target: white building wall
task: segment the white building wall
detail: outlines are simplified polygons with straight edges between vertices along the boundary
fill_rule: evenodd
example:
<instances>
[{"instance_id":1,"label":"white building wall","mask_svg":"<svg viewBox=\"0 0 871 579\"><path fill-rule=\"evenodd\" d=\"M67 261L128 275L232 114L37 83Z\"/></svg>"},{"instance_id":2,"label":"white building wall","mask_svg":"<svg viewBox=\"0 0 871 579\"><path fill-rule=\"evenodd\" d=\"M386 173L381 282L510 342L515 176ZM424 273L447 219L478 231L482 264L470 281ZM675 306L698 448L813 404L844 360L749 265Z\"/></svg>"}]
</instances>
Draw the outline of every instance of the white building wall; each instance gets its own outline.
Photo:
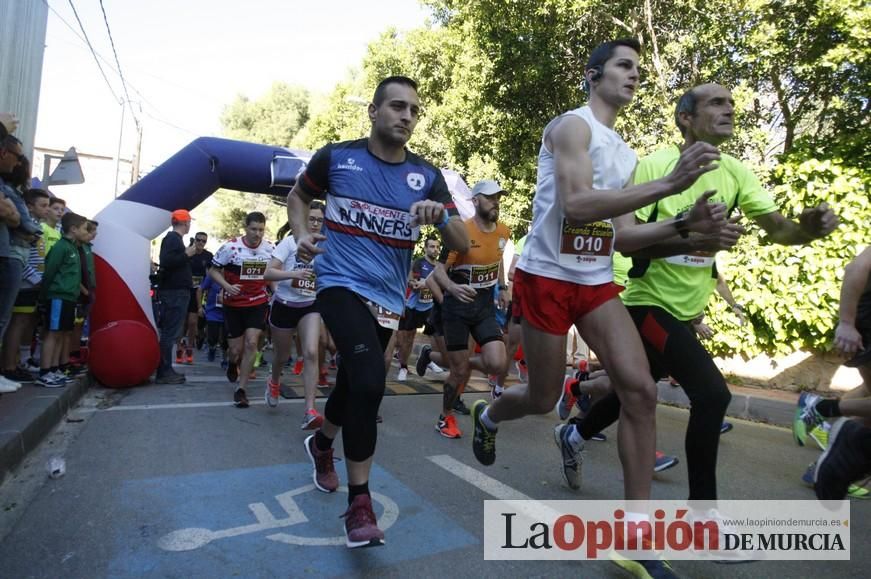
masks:
<instances>
[{"instance_id":1,"label":"white building wall","mask_svg":"<svg viewBox=\"0 0 871 579\"><path fill-rule=\"evenodd\" d=\"M25 155L32 158L39 100L48 13L48 5L40 0L0 0L0 111L12 113L18 117L20 124L14 135L23 142Z\"/></svg>"}]
</instances>

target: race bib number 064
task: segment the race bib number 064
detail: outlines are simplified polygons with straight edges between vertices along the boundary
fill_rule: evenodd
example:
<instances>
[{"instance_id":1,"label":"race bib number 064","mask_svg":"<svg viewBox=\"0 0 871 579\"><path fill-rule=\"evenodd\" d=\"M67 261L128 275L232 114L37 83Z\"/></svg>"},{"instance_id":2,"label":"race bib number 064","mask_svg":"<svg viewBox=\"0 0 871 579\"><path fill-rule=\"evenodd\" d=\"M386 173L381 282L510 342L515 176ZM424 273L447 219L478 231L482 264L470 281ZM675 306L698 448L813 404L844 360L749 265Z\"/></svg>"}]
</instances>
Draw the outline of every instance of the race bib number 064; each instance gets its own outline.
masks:
<instances>
[{"instance_id":1,"label":"race bib number 064","mask_svg":"<svg viewBox=\"0 0 871 579\"><path fill-rule=\"evenodd\" d=\"M614 231L612 224L606 221L601 221L580 225L571 224L564 218L562 227L560 245L560 265L574 267L586 265L595 266L604 265L610 262L613 247Z\"/></svg>"}]
</instances>

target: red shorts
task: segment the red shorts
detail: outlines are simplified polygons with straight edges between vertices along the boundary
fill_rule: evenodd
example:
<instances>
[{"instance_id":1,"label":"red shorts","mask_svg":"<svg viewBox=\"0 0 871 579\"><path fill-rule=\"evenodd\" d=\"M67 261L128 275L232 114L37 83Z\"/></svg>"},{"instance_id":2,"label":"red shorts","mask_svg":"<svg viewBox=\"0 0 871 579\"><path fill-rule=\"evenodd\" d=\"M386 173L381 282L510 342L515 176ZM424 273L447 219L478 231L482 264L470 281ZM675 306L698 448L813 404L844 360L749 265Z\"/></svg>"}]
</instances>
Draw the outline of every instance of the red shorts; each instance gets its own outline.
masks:
<instances>
[{"instance_id":1,"label":"red shorts","mask_svg":"<svg viewBox=\"0 0 871 579\"><path fill-rule=\"evenodd\" d=\"M601 305L616 297L625 288L612 282L591 286L587 286L531 274L516 268L514 278L514 286L512 294L514 315L525 320L536 329L555 335L565 335L575 322Z\"/></svg>"}]
</instances>

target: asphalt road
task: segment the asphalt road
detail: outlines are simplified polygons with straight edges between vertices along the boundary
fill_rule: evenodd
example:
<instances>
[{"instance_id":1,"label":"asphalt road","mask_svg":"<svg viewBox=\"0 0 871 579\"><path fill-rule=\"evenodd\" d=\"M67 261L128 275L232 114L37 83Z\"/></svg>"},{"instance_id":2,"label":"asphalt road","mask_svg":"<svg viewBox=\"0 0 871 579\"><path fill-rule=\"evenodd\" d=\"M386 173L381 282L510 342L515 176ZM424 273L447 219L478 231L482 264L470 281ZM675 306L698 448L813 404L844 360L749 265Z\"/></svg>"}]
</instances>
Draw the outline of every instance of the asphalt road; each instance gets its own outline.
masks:
<instances>
[{"instance_id":1,"label":"asphalt road","mask_svg":"<svg viewBox=\"0 0 871 579\"><path fill-rule=\"evenodd\" d=\"M388 541L384 548L349 551L342 545L341 514L347 504L343 493L327 495L311 490L311 469L302 449L301 400L283 400L276 410L261 404L262 376L248 395L259 402L244 410L231 407L231 387L213 371L196 370L197 380L182 386L150 386L124 391L92 388L74 412L0 489L0 574L3 578L260 577L374 576L381 577L629 577L609 562L486 561L483 557L483 500L495 498L472 481L490 481L536 499L619 499L623 491L614 429L606 443L589 443L582 492L571 492L562 481L558 453L552 438L555 415L528 418L501 428L496 465L482 468L472 456L470 418L459 417L459 425L468 435L459 440L446 440L433 430L441 399L436 393L385 396L371 487ZM787 430L737 420L735 429L722 438L718 484L722 499L808 500L814 496L798 479L817 452L795 446ZM850 562L766 562L727 566L695 561L674 562L675 568L685 577L866 577L871 558L857 543ZM685 498L687 490L682 445L688 412L670 407L658 408L658 447L679 455L682 464L655 477L654 498ZM869 502L853 501L850 532L857 539L869 532ZM62 456L66 462L66 476L49 480L44 467L49 456ZM468 404L485 394L466 394ZM393 391L411 391L415 388L397 386ZM344 483L344 465L336 464Z\"/></svg>"}]
</instances>

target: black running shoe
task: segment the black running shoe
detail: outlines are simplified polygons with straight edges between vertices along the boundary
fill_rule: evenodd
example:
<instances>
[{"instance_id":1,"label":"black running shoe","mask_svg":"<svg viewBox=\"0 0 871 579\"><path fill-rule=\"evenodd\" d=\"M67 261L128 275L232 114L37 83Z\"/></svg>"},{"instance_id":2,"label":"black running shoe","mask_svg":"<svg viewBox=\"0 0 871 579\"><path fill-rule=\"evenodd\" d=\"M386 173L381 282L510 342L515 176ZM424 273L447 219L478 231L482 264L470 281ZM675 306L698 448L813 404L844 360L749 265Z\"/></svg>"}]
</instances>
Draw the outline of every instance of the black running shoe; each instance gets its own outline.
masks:
<instances>
[{"instance_id":1,"label":"black running shoe","mask_svg":"<svg viewBox=\"0 0 871 579\"><path fill-rule=\"evenodd\" d=\"M249 403L245 390L242 388L237 388L234 393L234 400L236 408L249 408Z\"/></svg>"},{"instance_id":2,"label":"black running shoe","mask_svg":"<svg viewBox=\"0 0 871 579\"><path fill-rule=\"evenodd\" d=\"M415 366L416 371L419 376L423 377L426 373L427 367L430 362L430 355L432 348L428 345L422 345L420 353L418 359Z\"/></svg>"},{"instance_id":3,"label":"black running shoe","mask_svg":"<svg viewBox=\"0 0 871 579\"><path fill-rule=\"evenodd\" d=\"M463 401L459 396L453 404L453 410L458 413L464 415L470 415L470 411Z\"/></svg>"},{"instance_id":4,"label":"black running shoe","mask_svg":"<svg viewBox=\"0 0 871 579\"><path fill-rule=\"evenodd\" d=\"M488 406L484 400L478 400L473 404L472 413L472 419L474 428L473 441L473 451L476 458L482 465L492 465L495 461L495 442L496 432L491 431L481 422L480 417L483 412Z\"/></svg>"},{"instance_id":5,"label":"black running shoe","mask_svg":"<svg viewBox=\"0 0 871 579\"><path fill-rule=\"evenodd\" d=\"M237 382L239 374L238 364L233 363L229 363L227 367L226 376L228 380L232 383Z\"/></svg>"},{"instance_id":6,"label":"black running shoe","mask_svg":"<svg viewBox=\"0 0 871 579\"><path fill-rule=\"evenodd\" d=\"M864 428L858 422L845 418L841 418L833 424L829 437L829 445L818 460L814 476L816 496L821 500L840 500L844 498L851 483L865 477L871 470L871 458L863 453L859 439Z\"/></svg>"}]
</instances>

